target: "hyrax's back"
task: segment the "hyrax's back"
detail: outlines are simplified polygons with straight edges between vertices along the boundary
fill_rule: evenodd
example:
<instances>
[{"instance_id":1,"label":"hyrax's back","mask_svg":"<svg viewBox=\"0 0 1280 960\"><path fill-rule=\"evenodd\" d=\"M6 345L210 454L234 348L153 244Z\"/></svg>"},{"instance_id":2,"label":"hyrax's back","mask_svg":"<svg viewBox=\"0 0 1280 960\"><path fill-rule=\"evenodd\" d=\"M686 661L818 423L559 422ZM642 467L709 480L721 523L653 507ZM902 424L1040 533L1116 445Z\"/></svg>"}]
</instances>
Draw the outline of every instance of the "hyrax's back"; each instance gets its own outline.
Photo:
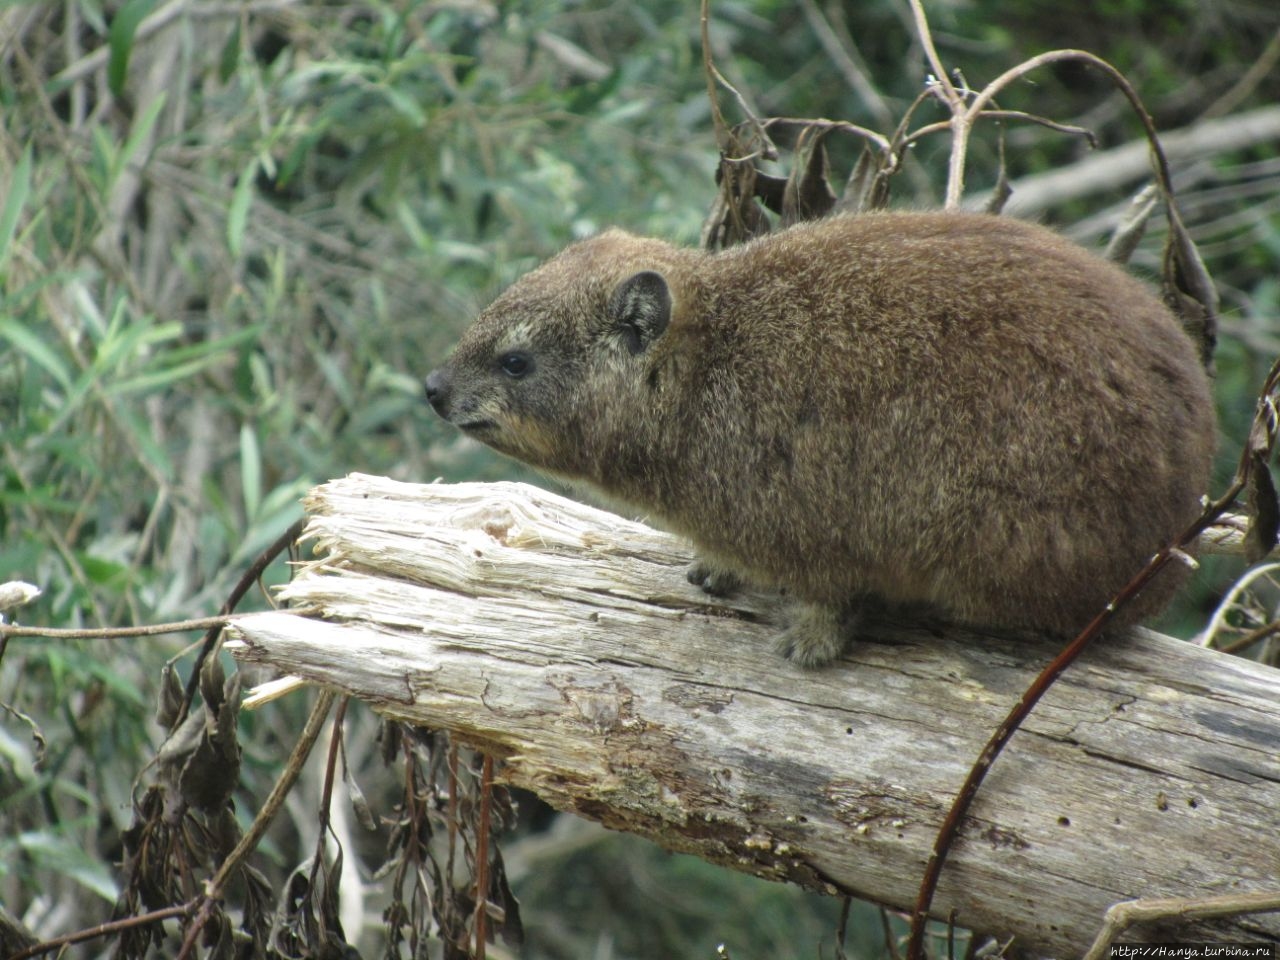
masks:
<instances>
[{"instance_id":1,"label":"hyrax's back","mask_svg":"<svg viewBox=\"0 0 1280 960\"><path fill-rule=\"evenodd\" d=\"M963 621L1071 632L1079 628L1158 550L1194 519L1207 484L1215 434L1208 384L1192 344L1154 294L1121 270L1044 229L1003 217L941 213L868 215L818 222L700 262L695 285L708 299L664 340L685 381L710 413L694 473L732 496L692 497L683 525L728 565L789 586L805 599L837 604L858 590L905 602L929 601ZM1163 605L1178 582L1176 574L1151 587L1128 620Z\"/></svg>"}]
</instances>

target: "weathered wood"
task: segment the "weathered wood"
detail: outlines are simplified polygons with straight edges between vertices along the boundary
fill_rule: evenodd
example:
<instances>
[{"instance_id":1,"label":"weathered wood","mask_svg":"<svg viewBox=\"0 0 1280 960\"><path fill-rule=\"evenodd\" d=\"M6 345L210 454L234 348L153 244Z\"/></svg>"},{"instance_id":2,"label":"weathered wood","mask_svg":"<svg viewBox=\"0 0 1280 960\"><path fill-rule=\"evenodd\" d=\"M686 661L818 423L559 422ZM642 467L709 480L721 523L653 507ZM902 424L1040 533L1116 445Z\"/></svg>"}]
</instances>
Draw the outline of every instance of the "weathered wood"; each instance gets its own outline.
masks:
<instances>
[{"instance_id":1,"label":"weathered wood","mask_svg":"<svg viewBox=\"0 0 1280 960\"><path fill-rule=\"evenodd\" d=\"M1051 643L882 624L833 667L807 673L776 657L769 644L783 614L776 600L760 594L715 601L684 581L688 551L676 538L526 486L511 484L412 485L357 475L316 488L306 502L322 559L304 567L283 595L324 619L281 612L237 617L233 652L358 696L390 715L450 731L503 759L502 776L563 809L754 874L909 908L938 823L983 742L1054 648ZM1065 956L1084 951L1112 902L1138 897L1207 895L1272 889L1280 872L1280 672L1148 632L1099 645L1066 673L997 762L944 871L934 910L964 926L1017 937L1024 948ZM1128 938L1280 941L1280 916L1256 915L1177 928L1130 930Z\"/></svg>"}]
</instances>

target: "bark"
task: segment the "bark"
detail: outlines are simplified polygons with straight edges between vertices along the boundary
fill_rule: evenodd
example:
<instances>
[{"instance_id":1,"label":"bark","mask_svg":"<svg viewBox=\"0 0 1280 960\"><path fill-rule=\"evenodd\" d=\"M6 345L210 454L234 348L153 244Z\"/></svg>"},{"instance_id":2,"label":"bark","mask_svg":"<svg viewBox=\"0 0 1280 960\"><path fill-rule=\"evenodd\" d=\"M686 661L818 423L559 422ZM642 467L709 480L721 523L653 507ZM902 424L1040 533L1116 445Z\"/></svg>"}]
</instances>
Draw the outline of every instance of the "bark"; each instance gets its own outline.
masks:
<instances>
[{"instance_id":1,"label":"bark","mask_svg":"<svg viewBox=\"0 0 1280 960\"><path fill-rule=\"evenodd\" d=\"M765 593L714 600L684 581L687 547L668 534L517 484L414 485L356 475L316 488L306 502L320 559L302 568L284 596L309 614L278 612L237 617L232 652L366 700L390 716L443 729L501 759L501 777L566 810L739 870L908 909L940 820L983 742L1057 645L1040 639L987 635L936 625L877 623L838 665L808 673L776 657L770 645L786 609ZM1022 948L1057 955L1082 954L1112 902L1138 897L1215 895L1274 889L1280 866L1280 672L1143 630L1096 646L1060 680L997 762L945 867L934 909L965 927L1016 938ZM1280 942L1280 916L1258 915L1130 931L1128 938Z\"/></svg>"}]
</instances>

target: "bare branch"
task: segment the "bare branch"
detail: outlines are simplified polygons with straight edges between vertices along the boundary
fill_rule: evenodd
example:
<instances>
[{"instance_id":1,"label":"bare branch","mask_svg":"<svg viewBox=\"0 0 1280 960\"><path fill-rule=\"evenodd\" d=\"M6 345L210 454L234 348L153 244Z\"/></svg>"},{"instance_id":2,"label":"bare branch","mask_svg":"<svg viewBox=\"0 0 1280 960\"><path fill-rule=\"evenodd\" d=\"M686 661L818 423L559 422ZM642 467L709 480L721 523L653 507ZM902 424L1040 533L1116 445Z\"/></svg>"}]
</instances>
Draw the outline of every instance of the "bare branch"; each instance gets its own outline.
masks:
<instances>
[{"instance_id":1,"label":"bare branch","mask_svg":"<svg viewBox=\"0 0 1280 960\"><path fill-rule=\"evenodd\" d=\"M1059 132L1087 139L1091 147L1096 145L1096 136L1091 130L1079 126L1062 123L1040 116L1020 111L993 109L982 114L983 119L1002 120L1013 120L1032 123ZM908 145L935 133L953 131L953 123L946 121L929 124L914 131L904 139Z\"/></svg>"},{"instance_id":2,"label":"bare branch","mask_svg":"<svg viewBox=\"0 0 1280 960\"><path fill-rule=\"evenodd\" d=\"M850 122L816 118L812 119L788 117L771 117L763 122L763 128L767 131L776 126L823 129L847 133L863 138L873 144L882 151L889 151L890 142L881 134Z\"/></svg>"},{"instance_id":3,"label":"bare branch","mask_svg":"<svg viewBox=\"0 0 1280 960\"><path fill-rule=\"evenodd\" d=\"M1037 640L921 630L883 621L832 668L807 673L773 657L767 648L781 616L776 597L747 593L725 601L702 594L682 577L688 551L673 537L531 488L511 484L419 485L355 476L317 488L307 500L311 533L326 558L304 566L286 592L290 600L323 609L324 621L281 612L236 617L230 651L363 698L388 715L450 731L501 761L498 779L536 792L551 804L740 870L903 908L947 802L988 730L1055 645ZM1272 879L1266 865L1280 859L1280 837L1260 811L1280 806L1280 769L1266 745L1280 736L1275 707L1280 671L1142 632L1095 646L1070 682L1056 687L1000 763L998 785L979 796L940 885L934 916L1017 938L1026 948L1058 955L1083 953L1109 905L1132 896L1192 896L1229 876L1243 890L1265 890ZM1188 939L1280 938L1280 917L1178 929ZM1215 859L1204 857L1206 818L1214 825Z\"/></svg>"},{"instance_id":4,"label":"bare branch","mask_svg":"<svg viewBox=\"0 0 1280 960\"><path fill-rule=\"evenodd\" d=\"M932 82L936 84L946 102L952 107L954 114L963 108L963 98L952 83L948 71L942 62L936 50L923 6L921 0L910 0L910 7L917 34L933 73Z\"/></svg>"},{"instance_id":5,"label":"bare branch","mask_svg":"<svg viewBox=\"0 0 1280 960\"><path fill-rule=\"evenodd\" d=\"M1138 923L1158 921L1237 916L1245 914L1280 911L1280 891L1256 893L1234 894L1215 897L1193 898L1169 898L1145 900L1131 900L1115 904L1107 911L1102 928L1083 960L1101 960L1108 955L1111 943L1126 930Z\"/></svg>"},{"instance_id":6,"label":"bare branch","mask_svg":"<svg viewBox=\"0 0 1280 960\"><path fill-rule=\"evenodd\" d=\"M1280 28L1277 28L1270 41L1257 60L1237 81L1228 91L1206 109L1201 118L1205 119L1222 116L1230 113L1249 96L1270 73L1280 61Z\"/></svg>"},{"instance_id":7,"label":"bare branch","mask_svg":"<svg viewBox=\"0 0 1280 960\"><path fill-rule=\"evenodd\" d=\"M191 630L204 630L223 627L228 619L225 615L190 620L116 628L90 628L68 629L0 624L0 638L15 637L41 637L60 640L81 639L118 639L160 635Z\"/></svg>"},{"instance_id":8,"label":"bare branch","mask_svg":"<svg viewBox=\"0 0 1280 960\"><path fill-rule=\"evenodd\" d=\"M847 34L840 36L818 6L816 0L801 0L802 10L820 44L853 91L874 116L877 123L886 129L893 124L893 115L884 99L866 74L865 65L854 60L856 49Z\"/></svg>"},{"instance_id":9,"label":"bare branch","mask_svg":"<svg viewBox=\"0 0 1280 960\"><path fill-rule=\"evenodd\" d=\"M1150 174L1149 147L1144 139L1095 153L1071 165L1056 170L1019 179L1007 212L1027 217L1086 196L1121 190ZM1160 139L1169 157L1176 162L1212 156L1263 144L1280 142L1280 106L1268 106L1227 118L1203 122L1161 134ZM985 194L974 194L965 205L981 208L985 201Z\"/></svg>"}]
</instances>

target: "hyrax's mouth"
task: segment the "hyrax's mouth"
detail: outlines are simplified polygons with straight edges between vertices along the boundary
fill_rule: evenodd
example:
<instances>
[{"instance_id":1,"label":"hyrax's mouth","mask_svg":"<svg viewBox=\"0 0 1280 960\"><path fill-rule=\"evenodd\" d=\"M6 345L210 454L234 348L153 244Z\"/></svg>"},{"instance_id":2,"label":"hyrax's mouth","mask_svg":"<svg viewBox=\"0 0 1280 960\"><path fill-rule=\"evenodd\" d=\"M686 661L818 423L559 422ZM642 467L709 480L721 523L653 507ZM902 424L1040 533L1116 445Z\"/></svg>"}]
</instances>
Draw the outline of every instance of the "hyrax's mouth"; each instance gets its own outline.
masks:
<instances>
[{"instance_id":1,"label":"hyrax's mouth","mask_svg":"<svg viewBox=\"0 0 1280 960\"><path fill-rule=\"evenodd\" d=\"M479 418L462 422L456 422L453 426L468 434L479 434L492 432L497 429L497 423L493 420L486 418Z\"/></svg>"}]
</instances>

